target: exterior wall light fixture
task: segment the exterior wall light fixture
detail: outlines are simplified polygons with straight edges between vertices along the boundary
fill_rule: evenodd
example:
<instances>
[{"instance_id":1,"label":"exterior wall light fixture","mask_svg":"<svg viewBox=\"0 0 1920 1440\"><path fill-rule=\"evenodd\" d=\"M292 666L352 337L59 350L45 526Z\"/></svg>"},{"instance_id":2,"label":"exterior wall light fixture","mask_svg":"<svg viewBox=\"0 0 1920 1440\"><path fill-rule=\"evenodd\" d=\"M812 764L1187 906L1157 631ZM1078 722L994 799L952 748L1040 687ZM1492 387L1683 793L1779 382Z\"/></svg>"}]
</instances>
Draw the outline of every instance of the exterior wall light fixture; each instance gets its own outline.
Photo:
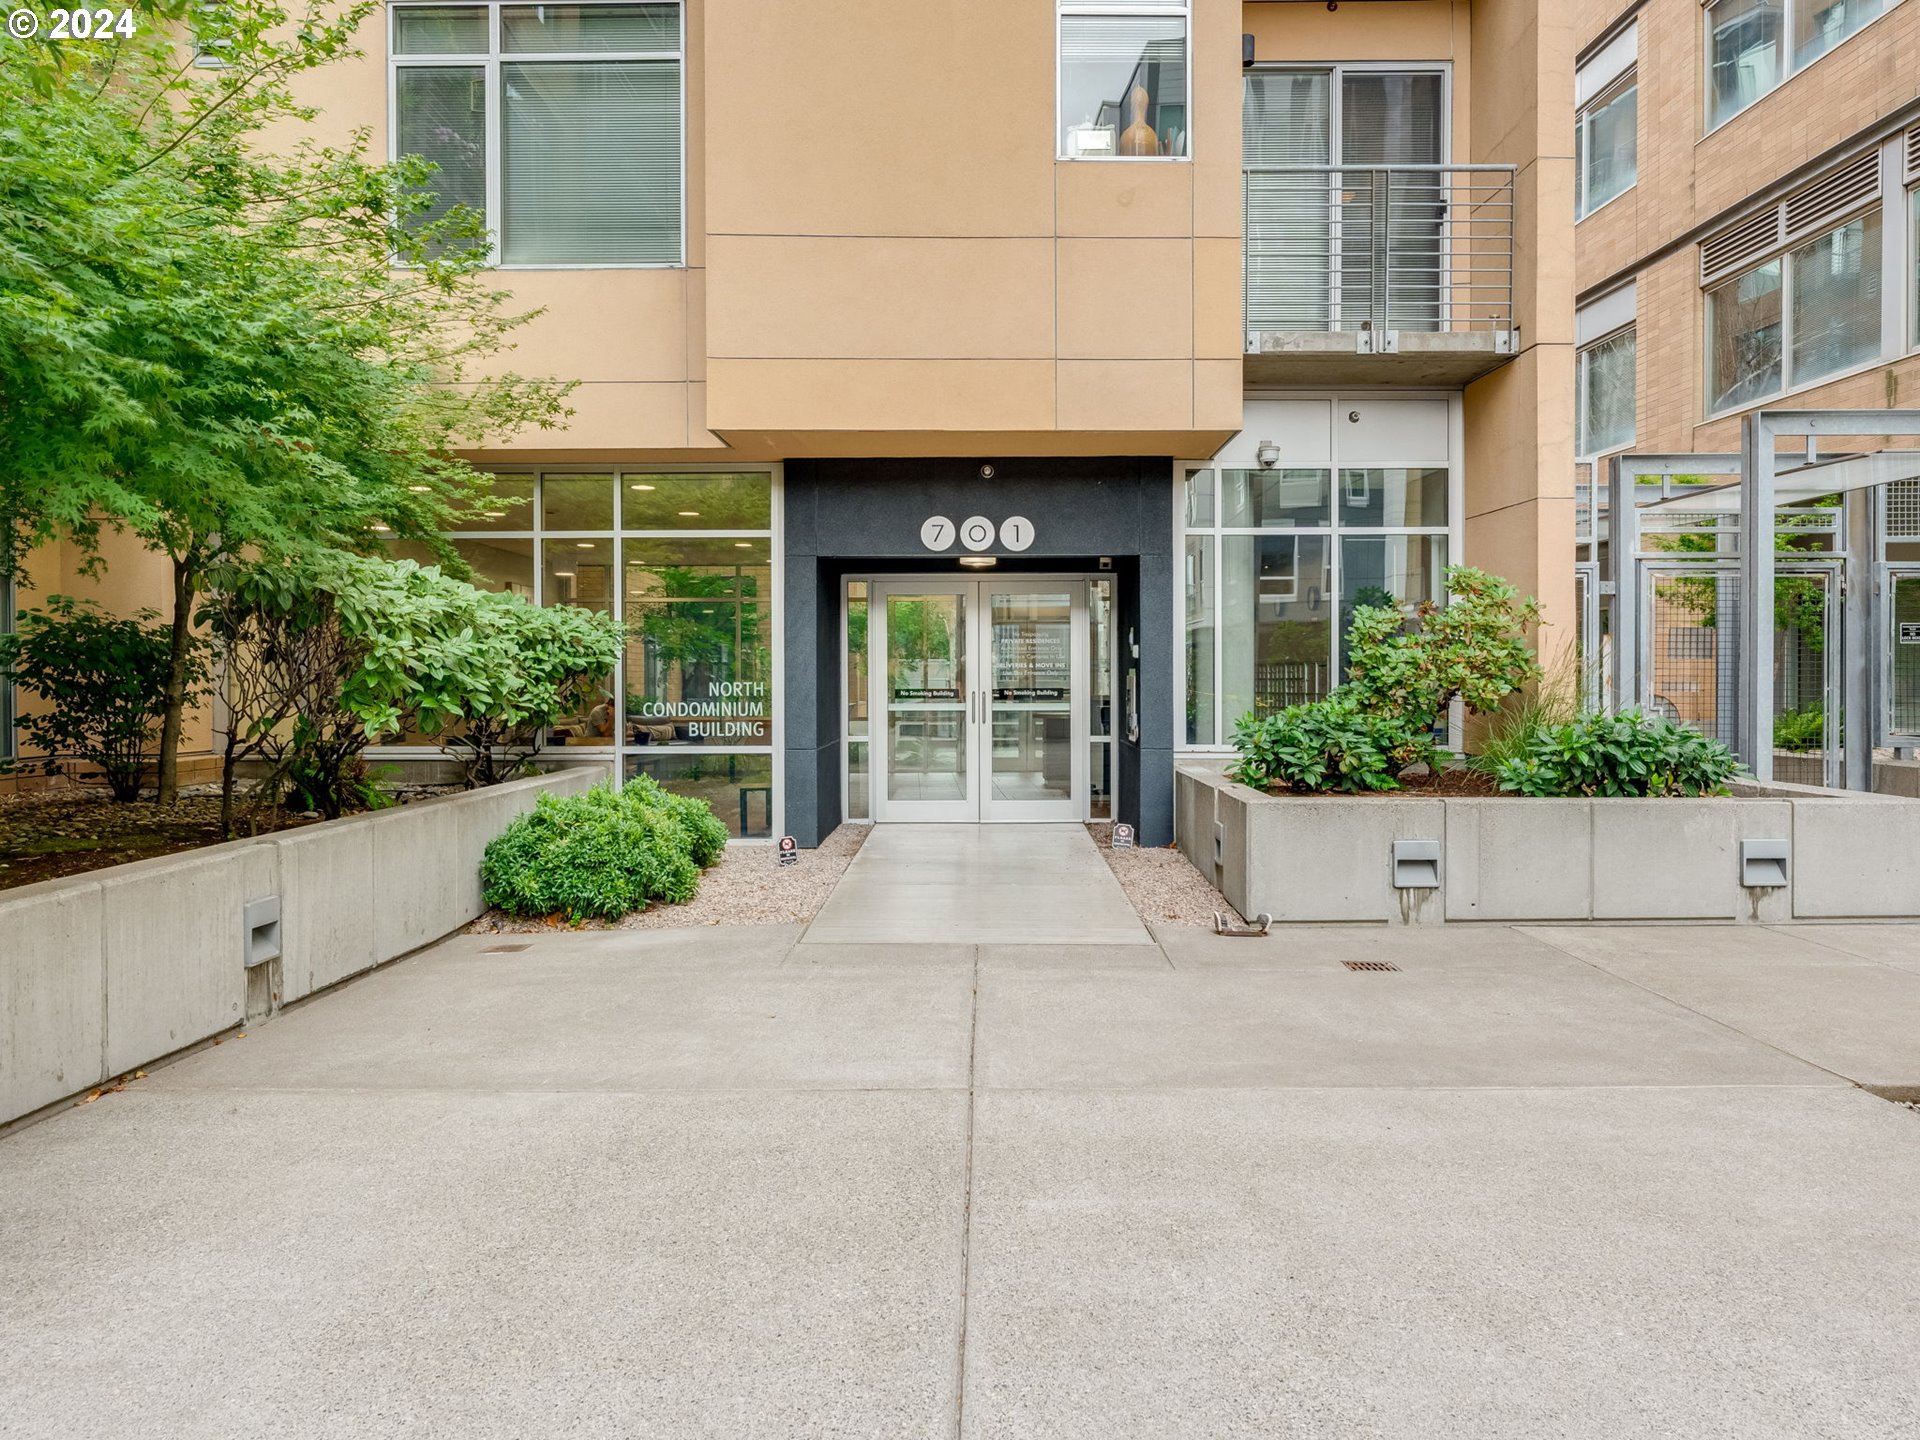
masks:
<instances>
[{"instance_id":1,"label":"exterior wall light fixture","mask_svg":"<svg viewBox=\"0 0 1920 1440\"><path fill-rule=\"evenodd\" d=\"M1256 449L1256 461L1261 468L1270 469L1277 466L1281 457L1280 447L1272 440L1262 440Z\"/></svg>"}]
</instances>

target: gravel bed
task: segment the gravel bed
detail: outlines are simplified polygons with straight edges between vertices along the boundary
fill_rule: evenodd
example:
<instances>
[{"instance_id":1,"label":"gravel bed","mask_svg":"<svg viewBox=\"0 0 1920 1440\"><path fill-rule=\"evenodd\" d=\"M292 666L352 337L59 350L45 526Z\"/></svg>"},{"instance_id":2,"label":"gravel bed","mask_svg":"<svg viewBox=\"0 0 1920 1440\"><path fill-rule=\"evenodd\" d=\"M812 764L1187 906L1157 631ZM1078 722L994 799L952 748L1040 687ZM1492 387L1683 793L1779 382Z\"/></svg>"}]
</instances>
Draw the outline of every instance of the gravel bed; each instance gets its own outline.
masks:
<instances>
[{"instance_id":1,"label":"gravel bed","mask_svg":"<svg viewBox=\"0 0 1920 1440\"><path fill-rule=\"evenodd\" d=\"M654 904L617 922L586 921L578 929L651 928L686 928L721 925L804 923L812 918L840 878L872 827L864 825L841 825L814 850L801 850L796 864L781 867L775 847L764 845L729 845L716 865L703 874L694 900L678 905ZM469 933L532 932L567 927L562 919L519 920L492 910L467 926Z\"/></svg>"},{"instance_id":2,"label":"gravel bed","mask_svg":"<svg viewBox=\"0 0 1920 1440\"><path fill-rule=\"evenodd\" d=\"M1148 922L1213 927L1216 911L1237 917L1234 907L1173 847L1112 849L1111 842L1112 824L1105 822L1091 822L1086 828L1141 919Z\"/></svg>"}]
</instances>

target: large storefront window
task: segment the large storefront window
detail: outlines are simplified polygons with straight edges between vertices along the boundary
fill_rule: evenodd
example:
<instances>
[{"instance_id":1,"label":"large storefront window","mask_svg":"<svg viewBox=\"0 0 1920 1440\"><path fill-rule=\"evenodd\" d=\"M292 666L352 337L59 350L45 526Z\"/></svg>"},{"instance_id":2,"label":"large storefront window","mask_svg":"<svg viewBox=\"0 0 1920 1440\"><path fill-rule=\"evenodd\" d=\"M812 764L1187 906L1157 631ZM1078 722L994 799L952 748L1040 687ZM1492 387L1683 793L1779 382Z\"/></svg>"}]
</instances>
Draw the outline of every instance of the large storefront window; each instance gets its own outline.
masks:
<instances>
[{"instance_id":1,"label":"large storefront window","mask_svg":"<svg viewBox=\"0 0 1920 1440\"><path fill-rule=\"evenodd\" d=\"M1185 477L1185 744L1200 748L1229 745L1236 721L1326 697L1344 674L1343 637L1356 605L1395 606L1409 613L1422 601L1442 599L1449 549L1451 472L1444 466L1194 470Z\"/></svg>"},{"instance_id":2,"label":"large storefront window","mask_svg":"<svg viewBox=\"0 0 1920 1440\"><path fill-rule=\"evenodd\" d=\"M593 686L576 714L559 717L544 740L548 748L581 747L620 752L625 775L650 774L668 789L707 800L736 837L769 838L773 824L774 667L773 478L769 472L604 471L499 477L498 504L466 519L449 538L485 588L510 591L540 604L577 606L616 617L630 632L619 671ZM394 554L429 562L425 548L394 545Z\"/></svg>"}]
</instances>

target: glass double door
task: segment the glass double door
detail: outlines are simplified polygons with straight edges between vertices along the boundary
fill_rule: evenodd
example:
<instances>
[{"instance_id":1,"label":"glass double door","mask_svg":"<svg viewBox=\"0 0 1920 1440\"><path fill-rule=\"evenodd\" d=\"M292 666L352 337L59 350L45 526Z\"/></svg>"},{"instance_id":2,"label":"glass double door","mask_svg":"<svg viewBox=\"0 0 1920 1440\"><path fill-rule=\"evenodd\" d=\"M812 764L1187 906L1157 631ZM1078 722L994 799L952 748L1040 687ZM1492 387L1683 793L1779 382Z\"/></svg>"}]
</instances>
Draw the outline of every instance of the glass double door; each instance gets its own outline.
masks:
<instances>
[{"instance_id":1,"label":"glass double door","mask_svg":"<svg viewBox=\"0 0 1920 1440\"><path fill-rule=\"evenodd\" d=\"M957 579L876 581L870 593L871 653L883 660L872 667L874 818L878 821L1060 821L1086 818L1088 785L1087 586L1084 580Z\"/></svg>"}]
</instances>

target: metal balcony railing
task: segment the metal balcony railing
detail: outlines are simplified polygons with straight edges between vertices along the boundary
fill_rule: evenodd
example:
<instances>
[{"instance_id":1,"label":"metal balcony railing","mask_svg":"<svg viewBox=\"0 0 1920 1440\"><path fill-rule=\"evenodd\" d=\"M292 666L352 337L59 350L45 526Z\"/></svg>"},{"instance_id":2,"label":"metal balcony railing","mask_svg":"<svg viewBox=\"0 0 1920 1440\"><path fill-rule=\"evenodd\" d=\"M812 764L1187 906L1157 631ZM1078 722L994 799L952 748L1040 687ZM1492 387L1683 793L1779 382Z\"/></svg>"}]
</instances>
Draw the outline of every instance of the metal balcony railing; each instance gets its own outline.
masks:
<instances>
[{"instance_id":1,"label":"metal balcony railing","mask_svg":"<svg viewBox=\"0 0 1920 1440\"><path fill-rule=\"evenodd\" d=\"M1487 165L1369 166L1252 166L1243 172L1246 325L1250 336L1265 332L1477 332L1510 335L1513 329L1514 167Z\"/></svg>"}]
</instances>

